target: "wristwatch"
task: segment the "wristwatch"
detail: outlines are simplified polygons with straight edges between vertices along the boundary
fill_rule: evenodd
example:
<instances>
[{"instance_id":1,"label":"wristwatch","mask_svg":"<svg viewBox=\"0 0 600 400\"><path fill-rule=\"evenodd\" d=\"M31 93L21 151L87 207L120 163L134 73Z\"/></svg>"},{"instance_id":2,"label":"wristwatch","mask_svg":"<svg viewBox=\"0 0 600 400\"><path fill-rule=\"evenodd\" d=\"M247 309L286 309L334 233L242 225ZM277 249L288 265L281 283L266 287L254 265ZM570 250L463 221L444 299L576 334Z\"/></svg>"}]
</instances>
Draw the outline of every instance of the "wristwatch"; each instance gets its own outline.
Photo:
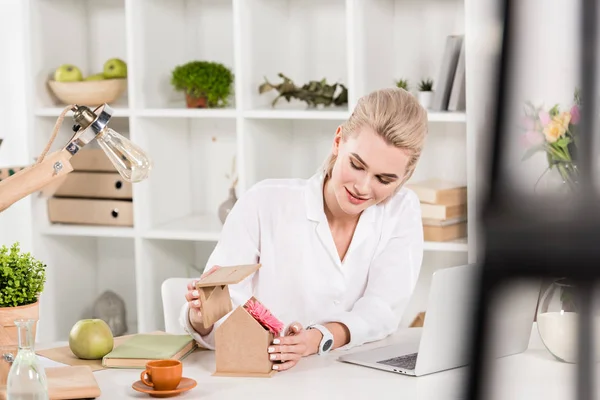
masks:
<instances>
[{"instance_id":1,"label":"wristwatch","mask_svg":"<svg viewBox=\"0 0 600 400\"><path fill-rule=\"evenodd\" d=\"M308 325L307 329L316 329L321 332L323 336L320 343L319 347L318 354L321 355L328 353L332 349L334 342L334 338L331 332L324 326L318 324Z\"/></svg>"}]
</instances>

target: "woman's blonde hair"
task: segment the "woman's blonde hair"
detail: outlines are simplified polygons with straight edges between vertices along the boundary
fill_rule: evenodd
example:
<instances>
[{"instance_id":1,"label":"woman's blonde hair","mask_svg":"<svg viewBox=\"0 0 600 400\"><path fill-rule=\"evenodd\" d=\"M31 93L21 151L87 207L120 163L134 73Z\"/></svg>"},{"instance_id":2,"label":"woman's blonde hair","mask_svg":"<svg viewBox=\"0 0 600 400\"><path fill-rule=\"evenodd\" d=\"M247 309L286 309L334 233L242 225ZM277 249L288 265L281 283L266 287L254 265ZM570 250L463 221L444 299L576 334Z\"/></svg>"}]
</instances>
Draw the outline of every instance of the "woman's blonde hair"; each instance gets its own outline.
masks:
<instances>
[{"instance_id":1,"label":"woman's blonde hair","mask_svg":"<svg viewBox=\"0 0 600 400\"><path fill-rule=\"evenodd\" d=\"M427 111L420 105L415 96L401 88L391 87L372 92L360 98L353 112L349 118L341 127L342 140L346 140L350 134L355 134L361 128L365 126L370 128L377 133L388 143L409 152L410 156L405 176L398 188L399 189L412 175L422 152L428 128L428 122ZM322 168L326 178L330 178L337 157L332 153L326 159Z\"/></svg>"}]
</instances>

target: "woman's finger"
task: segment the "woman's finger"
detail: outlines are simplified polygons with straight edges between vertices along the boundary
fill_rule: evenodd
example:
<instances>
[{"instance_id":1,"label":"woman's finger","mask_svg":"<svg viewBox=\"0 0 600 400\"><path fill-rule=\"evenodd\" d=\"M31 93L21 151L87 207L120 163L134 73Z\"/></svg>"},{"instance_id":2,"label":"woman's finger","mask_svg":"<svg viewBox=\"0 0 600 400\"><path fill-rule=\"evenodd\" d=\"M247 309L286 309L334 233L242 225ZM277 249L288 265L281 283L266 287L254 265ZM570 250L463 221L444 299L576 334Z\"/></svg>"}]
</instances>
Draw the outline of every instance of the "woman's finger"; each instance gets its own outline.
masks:
<instances>
[{"instance_id":1,"label":"woman's finger","mask_svg":"<svg viewBox=\"0 0 600 400\"><path fill-rule=\"evenodd\" d=\"M293 353L273 353L269 355L270 360L275 361L297 361L301 358L301 354L292 352Z\"/></svg>"},{"instance_id":2,"label":"woman's finger","mask_svg":"<svg viewBox=\"0 0 600 400\"><path fill-rule=\"evenodd\" d=\"M196 290L188 290L185 295L186 300L189 302L190 302L199 298L199 292Z\"/></svg>"},{"instance_id":3,"label":"woman's finger","mask_svg":"<svg viewBox=\"0 0 600 400\"><path fill-rule=\"evenodd\" d=\"M297 334L301 332L303 328L302 326L303 325L298 322L292 322L294 323L290 324L286 330L285 335L292 335Z\"/></svg>"},{"instance_id":4,"label":"woman's finger","mask_svg":"<svg viewBox=\"0 0 600 400\"><path fill-rule=\"evenodd\" d=\"M286 345L270 346L268 349L268 353L293 353L302 354L303 350L303 346L299 344L295 345Z\"/></svg>"},{"instance_id":5,"label":"woman's finger","mask_svg":"<svg viewBox=\"0 0 600 400\"><path fill-rule=\"evenodd\" d=\"M187 290L189 291L196 290L196 286L197 280L192 280L194 281L189 282L187 286Z\"/></svg>"},{"instance_id":6,"label":"woman's finger","mask_svg":"<svg viewBox=\"0 0 600 400\"><path fill-rule=\"evenodd\" d=\"M284 371L289 369L293 367L297 364L298 361L296 360L290 360L292 361L287 361L280 364L274 364L272 368L275 370L280 371Z\"/></svg>"}]
</instances>

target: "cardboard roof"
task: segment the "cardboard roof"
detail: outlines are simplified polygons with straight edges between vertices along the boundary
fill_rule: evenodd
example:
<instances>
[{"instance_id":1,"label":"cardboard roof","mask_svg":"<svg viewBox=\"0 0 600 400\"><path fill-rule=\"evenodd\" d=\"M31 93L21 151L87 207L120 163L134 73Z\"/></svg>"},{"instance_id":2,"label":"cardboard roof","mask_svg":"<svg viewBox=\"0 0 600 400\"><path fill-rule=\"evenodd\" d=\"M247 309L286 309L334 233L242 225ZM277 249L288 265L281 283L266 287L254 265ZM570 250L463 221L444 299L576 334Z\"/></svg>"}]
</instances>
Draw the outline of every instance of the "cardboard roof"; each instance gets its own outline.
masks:
<instances>
[{"instance_id":1,"label":"cardboard roof","mask_svg":"<svg viewBox=\"0 0 600 400\"><path fill-rule=\"evenodd\" d=\"M205 287L220 286L239 283L244 279L249 276L260 268L262 264L247 264L249 265L244 265L225 267L220 267L213 272L203 277L200 281L196 282L196 288Z\"/></svg>"}]
</instances>

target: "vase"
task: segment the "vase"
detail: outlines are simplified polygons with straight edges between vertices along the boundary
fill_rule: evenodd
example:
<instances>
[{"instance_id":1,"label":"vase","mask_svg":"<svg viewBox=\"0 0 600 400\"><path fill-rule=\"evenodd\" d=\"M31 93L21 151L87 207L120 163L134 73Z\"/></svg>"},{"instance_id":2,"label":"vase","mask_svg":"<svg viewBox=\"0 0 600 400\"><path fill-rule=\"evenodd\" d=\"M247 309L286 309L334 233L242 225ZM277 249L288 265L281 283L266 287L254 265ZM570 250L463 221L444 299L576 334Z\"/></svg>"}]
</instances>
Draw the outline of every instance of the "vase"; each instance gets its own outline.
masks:
<instances>
[{"instance_id":1,"label":"vase","mask_svg":"<svg viewBox=\"0 0 600 400\"><path fill-rule=\"evenodd\" d=\"M229 191L229 197L219 206L218 213L220 219L222 223L223 224L224 224L227 217L230 212L235 204L237 200L236 194L235 192L235 188L230 188Z\"/></svg>"},{"instance_id":2,"label":"vase","mask_svg":"<svg viewBox=\"0 0 600 400\"><path fill-rule=\"evenodd\" d=\"M18 331L18 352L10 368L7 381L6 392L7 400L17 399L40 400L49 400L47 380L44 367L41 364L35 352L34 346L35 342L34 338L33 329L37 321L33 319L20 319L15 321Z\"/></svg>"},{"instance_id":3,"label":"vase","mask_svg":"<svg viewBox=\"0 0 600 400\"><path fill-rule=\"evenodd\" d=\"M539 301L536 319L538 332L545 347L557 360L567 363L576 363L578 354L578 322L580 318L576 286L563 277L552 281L544 291ZM598 318L594 317L593 329L596 333L599 327ZM596 350L596 360L600 360L599 354Z\"/></svg>"},{"instance_id":4,"label":"vase","mask_svg":"<svg viewBox=\"0 0 600 400\"><path fill-rule=\"evenodd\" d=\"M207 101L206 97L197 97L186 93L186 106L189 108L207 108Z\"/></svg>"},{"instance_id":5,"label":"vase","mask_svg":"<svg viewBox=\"0 0 600 400\"><path fill-rule=\"evenodd\" d=\"M418 93L418 97L419 103L424 107L422 108L428 109L431 107L431 103L433 98L433 92L431 91L421 91Z\"/></svg>"}]
</instances>

